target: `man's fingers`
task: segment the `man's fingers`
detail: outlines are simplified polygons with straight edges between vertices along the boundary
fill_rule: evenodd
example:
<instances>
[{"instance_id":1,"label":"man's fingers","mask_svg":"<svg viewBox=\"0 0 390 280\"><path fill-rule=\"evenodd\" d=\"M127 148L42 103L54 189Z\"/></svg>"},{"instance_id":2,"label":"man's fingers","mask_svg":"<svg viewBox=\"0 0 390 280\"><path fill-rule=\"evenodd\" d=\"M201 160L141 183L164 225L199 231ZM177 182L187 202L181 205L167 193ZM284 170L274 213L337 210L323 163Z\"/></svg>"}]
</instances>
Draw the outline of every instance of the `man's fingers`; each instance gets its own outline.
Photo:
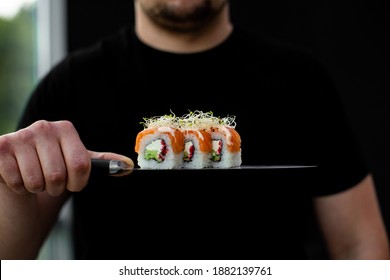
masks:
<instances>
[{"instance_id":1,"label":"man's fingers","mask_svg":"<svg viewBox=\"0 0 390 280\"><path fill-rule=\"evenodd\" d=\"M29 126L16 132L4 135L0 137L0 170L1 182L17 193L27 192L34 193L45 191L50 195L57 196L63 193L66 188L72 191L79 191L85 187L88 181L91 167L90 157L79 136L72 123L65 121L50 122L42 120L36 122Z\"/></svg>"},{"instance_id":2,"label":"man's fingers","mask_svg":"<svg viewBox=\"0 0 390 280\"><path fill-rule=\"evenodd\" d=\"M57 140L49 137L42 139L40 145L37 145L37 152L39 156L41 166L44 178L46 191L52 196L57 196L63 193L66 187L67 181L67 171L65 162L63 158L62 151Z\"/></svg>"},{"instance_id":3,"label":"man's fingers","mask_svg":"<svg viewBox=\"0 0 390 280\"><path fill-rule=\"evenodd\" d=\"M2 158L0 162L0 183L4 184L10 188L13 191L19 194L22 194L26 192L21 174L20 173L18 165L15 158L9 155L2 155L1 154Z\"/></svg>"},{"instance_id":4,"label":"man's fingers","mask_svg":"<svg viewBox=\"0 0 390 280\"><path fill-rule=\"evenodd\" d=\"M56 127L58 131L58 139L61 147L64 160L67 172L66 188L72 192L76 192L80 191L87 185L89 178L91 167L90 157L85 147L79 137L79 135L74 127L71 123L66 121L62 121L59 126Z\"/></svg>"},{"instance_id":5,"label":"man's fingers","mask_svg":"<svg viewBox=\"0 0 390 280\"><path fill-rule=\"evenodd\" d=\"M9 134L0 138L0 175L7 186L15 192L21 194L27 191L34 193L42 191L44 185L44 181L38 157L34 148L30 145L33 135L27 130L23 130L17 134Z\"/></svg>"},{"instance_id":6,"label":"man's fingers","mask_svg":"<svg viewBox=\"0 0 390 280\"><path fill-rule=\"evenodd\" d=\"M44 191L45 187L45 182L41 167L40 162L35 150L29 149L26 149L19 152L16 156L18 166L23 182L25 188L28 192L33 193L38 193ZM29 146L25 147L29 148Z\"/></svg>"}]
</instances>

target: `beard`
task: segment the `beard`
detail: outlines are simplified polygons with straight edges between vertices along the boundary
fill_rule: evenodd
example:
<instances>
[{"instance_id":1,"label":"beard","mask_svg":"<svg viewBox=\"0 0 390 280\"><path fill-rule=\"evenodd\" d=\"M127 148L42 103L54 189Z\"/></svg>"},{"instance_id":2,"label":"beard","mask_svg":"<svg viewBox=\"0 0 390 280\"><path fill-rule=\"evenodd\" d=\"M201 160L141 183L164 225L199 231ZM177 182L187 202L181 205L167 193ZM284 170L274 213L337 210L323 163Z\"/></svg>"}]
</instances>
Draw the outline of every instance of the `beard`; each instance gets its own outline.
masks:
<instances>
[{"instance_id":1,"label":"beard","mask_svg":"<svg viewBox=\"0 0 390 280\"><path fill-rule=\"evenodd\" d=\"M211 21L220 14L228 0L154 0L150 1L136 0L140 2L140 5L144 13L156 24L167 29L178 32L191 32L200 29Z\"/></svg>"}]
</instances>

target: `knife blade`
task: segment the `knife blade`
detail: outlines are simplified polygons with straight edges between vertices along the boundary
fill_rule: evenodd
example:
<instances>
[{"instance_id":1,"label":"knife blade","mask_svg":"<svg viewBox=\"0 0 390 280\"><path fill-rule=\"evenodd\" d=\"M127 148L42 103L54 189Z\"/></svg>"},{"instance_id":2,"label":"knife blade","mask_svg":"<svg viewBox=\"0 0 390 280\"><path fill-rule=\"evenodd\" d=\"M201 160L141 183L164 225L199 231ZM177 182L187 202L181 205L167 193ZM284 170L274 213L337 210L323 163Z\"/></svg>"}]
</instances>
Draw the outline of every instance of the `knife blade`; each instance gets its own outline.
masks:
<instances>
[{"instance_id":1,"label":"knife blade","mask_svg":"<svg viewBox=\"0 0 390 280\"><path fill-rule=\"evenodd\" d=\"M91 159L92 169L97 172L101 173L105 173L109 175L118 175L131 170L144 171L174 171L203 170L207 171L208 170L238 170L271 169L285 169L308 168L314 168L318 166L314 165L242 165L237 167L223 168L213 168L191 169L184 168L166 169L158 169L140 168L138 167L132 168L122 161L118 160Z\"/></svg>"}]
</instances>

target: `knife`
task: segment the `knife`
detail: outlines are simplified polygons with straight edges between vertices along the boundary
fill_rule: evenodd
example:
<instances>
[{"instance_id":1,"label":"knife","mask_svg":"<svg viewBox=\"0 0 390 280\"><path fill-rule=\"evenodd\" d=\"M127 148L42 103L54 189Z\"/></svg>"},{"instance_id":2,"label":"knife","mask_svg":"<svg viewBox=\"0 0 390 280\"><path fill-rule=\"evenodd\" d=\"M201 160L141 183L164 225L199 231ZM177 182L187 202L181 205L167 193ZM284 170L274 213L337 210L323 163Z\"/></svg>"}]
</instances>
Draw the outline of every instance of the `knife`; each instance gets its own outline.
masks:
<instances>
[{"instance_id":1,"label":"knife","mask_svg":"<svg viewBox=\"0 0 390 280\"><path fill-rule=\"evenodd\" d=\"M115 160L95 159L91 159L91 162L92 170L100 174L104 173L108 175L118 175L131 171L133 168L124 162L119 160Z\"/></svg>"},{"instance_id":2,"label":"knife","mask_svg":"<svg viewBox=\"0 0 390 280\"><path fill-rule=\"evenodd\" d=\"M147 171L156 170L156 171L179 170L228 170L226 169L233 170L266 169L284 169L305 168L314 168L318 166L314 165L242 165L237 167L223 168L213 168L191 169L182 168L170 169L156 169L136 168L132 168L128 165L122 161L118 160L91 159L92 169L100 173L105 173L108 175L117 175L133 170L140 170Z\"/></svg>"}]
</instances>

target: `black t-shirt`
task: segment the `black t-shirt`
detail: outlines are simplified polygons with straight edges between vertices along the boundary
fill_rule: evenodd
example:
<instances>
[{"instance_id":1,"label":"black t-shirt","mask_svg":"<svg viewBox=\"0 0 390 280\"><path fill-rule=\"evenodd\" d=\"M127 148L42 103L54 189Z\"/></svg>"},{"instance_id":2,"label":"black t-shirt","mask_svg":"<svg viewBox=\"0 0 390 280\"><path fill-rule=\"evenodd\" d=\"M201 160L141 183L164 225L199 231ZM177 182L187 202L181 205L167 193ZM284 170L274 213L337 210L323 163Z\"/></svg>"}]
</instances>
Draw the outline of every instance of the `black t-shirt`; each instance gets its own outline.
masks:
<instances>
[{"instance_id":1,"label":"black t-shirt","mask_svg":"<svg viewBox=\"0 0 390 280\"><path fill-rule=\"evenodd\" d=\"M244 165L309 165L317 168L280 170L134 171L130 176L115 178L92 174L88 186L82 191L73 195L76 255L77 259L305 259L304 238L305 224L312 197L336 193L352 187L364 177L367 172L348 127L335 89L322 66L303 51L274 42L257 38L237 28L224 43L210 50L193 54L178 54L159 51L145 45L137 39L131 27L125 27L113 36L103 39L95 45L71 54L54 68L38 85L27 106L19 127L23 127L37 120L70 120L75 125L85 146L90 150L117 152L128 156L136 162L137 155L134 150L136 134L141 130L143 118L174 113L179 116L194 110L211 111L217 116L236 115L237 130L242 137L242 161Z\"/></svg>"}]
</instances>

